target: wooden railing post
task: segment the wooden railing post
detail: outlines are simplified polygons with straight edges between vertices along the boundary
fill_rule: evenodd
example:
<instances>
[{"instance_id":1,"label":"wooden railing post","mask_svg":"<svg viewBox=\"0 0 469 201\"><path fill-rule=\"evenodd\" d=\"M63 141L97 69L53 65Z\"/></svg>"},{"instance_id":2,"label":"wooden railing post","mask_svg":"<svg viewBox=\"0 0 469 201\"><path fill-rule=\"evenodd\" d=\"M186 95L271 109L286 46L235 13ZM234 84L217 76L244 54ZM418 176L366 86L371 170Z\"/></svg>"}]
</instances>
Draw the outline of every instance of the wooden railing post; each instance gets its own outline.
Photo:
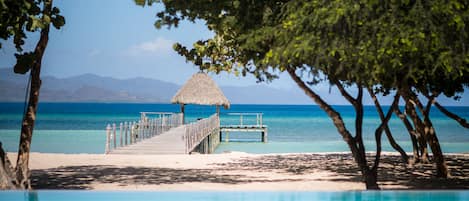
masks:
<instances>
[{"instance_id":1,"label":"wooden railing post","mask_svg":"<svg viewBox=\"0 0 469 201\"><path fill-rule=\"evenodd\" d=\"M160 132L160 127L159 129L160 125L159 127L161 121L159 120L161 119L157 119L156 122L156 134L158 135Z\"/></svg>"},{"instance_id":2,"label":"wooden railing post","mask_svg":"<svg viewBox=\"0 0 469 201\"><path fill-rule=\"evenodd\" d=\"M140 140L141 141L147 138L147 133L148 129L147 127L147 123L146 121L142 121L142 129L141 133L142 132L141 136L142 136Z\"/></svg>"},{"instance_id":3,"label":"wooden railing post","mask_svg":"<svg viewBox=\"0 0 469 201\"><path fill-rule=\"evenodd\" d=\"M157 124L158 120L156 119L155 118L153 123L154 129L154 135L155 137L158 133L157 128L158 128Z\"/></svg>"},{"instance_id":4,"label":"wooden railing post","mask_svg":"<svg viewBox=\"0 0 469 201\"><path fill-rule=\"evenodd\" d=\"M111 129L112 129L110 124L108 124L106 128L106 139L105 150L105 154L108 154L110 151L110 141Z\"/></svg>"},{"instance_id":5,"label":"wooden railing post","mask_svg":"<svg viewBox=\"0 0 469 201\"><path fill-rule=\"evenodd\" d=\"M119 128L120 132L119 131L120 134L120 144L121 148L123 145L123 124L121 121L120 126L120 130Z\"/></svg>"},{"instance_id":6,"label":"wooden railing post","mask_svg":"<svg viewBox=\"0 0 469 201\"><path fill-rule=\"evenodd\" d=\"M129 144L132 144L133 142L133 138L134 126L133 122L129 122Z\"/></svg>"},{"instance_id":7,"label":"wooden railing post","mask_svg":"<svg viewBox=\"0 0 469 201\"><path fill-rule=\"evenodd\" d=\"M149 121L149 136L150 138L154 136L154 120L153 119Z\"/></svg>"},{"instance_id":8,"label":"wooden railing post","mask_svg":"<svg viewBox=\"0 0 469 201\"><path fill-rule=\"evenodd\" d=\"M125 134L124 138L125 146L128 145L128 134L129 126L128 122L124 122L125 132L124 130Z\"/></svg>"},{"instance_id":9,"label":"wooden railing post","mask_svg":"<svg viewBox=\"0 0 469 201\"><path fill-rule=\"evenodd\" d=\"M113 130L112 135L114 146L113 146L115 150L116 146L116 125L117 124L113 123L112 128Z\"/></svg>"},{"instance_id":10,"label":"wooden railing post","mask_svg":"<svg viewBox=\"0 0 469 201\"><path fill-rule=\"evenodd\" d=\"M159 118L150 119L145 114L151 112L141 112L141 117L139 121L129 122L124 122L108 124L106 128L106 135L105 154L110 153L114 149L118 147L123 147L143 140L149 138L153 137L169 130L176 127L183 125L183 115L180 113L159 113ZM203 132L205 131L198 128L186 132L193 132L197 129L197 133ZM186 139L191 139L188 135ZM193 140L197 140L194 137Z\"/></svg>"},{"instance_id":11,"label":"wooden railing post","mask_svg":"<svg viewBox=\"0 0 469 201\"><path fill-rule=\"evenodd\" d=\"M137 126L138 130L137 128L136 138L135 142L139 142L141 138L142 134L141 136L142 124L140 122L142 121L137 121Z\"/></svg>"},{"instance_id":12,"label":"wooden railing post","mask_svg":"<svg viewBox=\"0 0 469 201\"><path fill-rule=\"evenodd\" d=\"M165 115L163 115L162 118L162 130L163 132L167 130L166 129L165 126L166 128L165 122L166 124L165 119Z\"/></svg>"},{"instance_id":13,"label":"wooden railing post","mask_svg":"<svg viewBox=\"0 0 469 201\"><path fill-rule=\"evenodd\" d=\"M264 114L260 113L260 124L261 128L263 124L263 115Z\"/></svg>"},{"instance_id":14,"label":"wooden railing post","mask_svg":"<svg viewBox=\"0 0 469 201\"><path fill-rule=\"evenodd\" d=\"M184 137L186 148L185 146L186 153L190 153L199 143L200 148L201 153L208 153L215 148L209 144L212 143L210 139L210 135L219 128L220 120L218 115L214 114L208 118L204 119L185 125L185 133Z\"/></svg>"},{"instance_id":15,"label":"wooden railing post","mask_svg":"<svg viewBox=\"0 0 469 201\"><path fill-rule=\"evenodd\" d=\"M134 140L135 131L136 127L135 129L135 124L134 122L130 122L130 129L129 136L130 134L129 139L130 143L128 144L132 144L134 143L133 139Z\"/></svg>"}]
</instances>

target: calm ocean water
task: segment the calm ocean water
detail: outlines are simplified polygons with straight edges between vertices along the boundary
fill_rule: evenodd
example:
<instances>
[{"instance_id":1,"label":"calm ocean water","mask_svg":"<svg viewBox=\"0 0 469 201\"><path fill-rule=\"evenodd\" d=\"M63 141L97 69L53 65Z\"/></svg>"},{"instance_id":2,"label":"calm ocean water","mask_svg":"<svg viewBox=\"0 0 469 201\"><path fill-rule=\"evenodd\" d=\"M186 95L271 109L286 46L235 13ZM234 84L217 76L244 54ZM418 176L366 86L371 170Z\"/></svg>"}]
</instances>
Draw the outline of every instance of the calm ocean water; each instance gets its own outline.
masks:
<instances>
[{"instance_id":1,"label":"calm ocean water","mask_svg":"<svg viewBox=\"0 0 469 201\"><path fill-rule=\"evenodd\" d=\"M222 143L216 152L239 151L253 153L286 153L349 151L332 122L322 110L316 106L310 105L232 105L229 110L221 110L221 124L237 124L239 117L230 116L226 113L239 112L264 112L264 124L268 125L268 143L261 143L259 133L230 133L230 139L236 142ZM104 153L105 128L108 123L114 123L139 120L140 111L179 112L179 105L167 104L75 103L40 103L37 118L31 151L40 152L65 153ZM469 152L469 129L465 129L433 108L431 115L444 152L451 153ZM23 109L23 103L0 103L0 140L7 151L16 151L19 140L19 134ZM373 106L365 106L364 135L367 150L374 150L374 129L379 125L379 119ZM411 146L407 132L399 119L393 117L389 125L395 137L406 150L411 152ZM190 105L186 108L187 120L192 121L202 117L206 117L215 112L215 107ZM350 131L354 131L354 112L352 106L333 106L340 112ZM469 107L450 107L447 108L469 120ZM385 137L383 137L384 151L392 151ZM244 118L244 124L254 123L256 118Z\"/></svg>"}]
</instances>

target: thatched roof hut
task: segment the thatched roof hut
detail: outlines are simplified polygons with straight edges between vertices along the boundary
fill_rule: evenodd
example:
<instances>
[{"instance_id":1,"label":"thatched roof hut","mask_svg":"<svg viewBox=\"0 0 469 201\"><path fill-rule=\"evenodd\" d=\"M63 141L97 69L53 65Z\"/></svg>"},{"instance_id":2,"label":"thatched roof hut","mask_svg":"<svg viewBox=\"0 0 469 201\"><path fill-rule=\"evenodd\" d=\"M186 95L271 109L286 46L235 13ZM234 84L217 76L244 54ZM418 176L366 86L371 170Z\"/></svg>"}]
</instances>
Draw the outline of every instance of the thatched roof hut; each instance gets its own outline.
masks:
<instances>
[{"instance_id":1,"label":"thatched roof hut","mask_svg":"<svg viewBox=\"0 0 469 201\"><path fill-rule=\"evenodd\" d=\"M172 103L181 104L181 112L184 113L184 105L187 104L210 105L217 105L217 113L219 113L218 106L222 105L226 108L230 108L230 103L223 93L213 80L205 73L196 73L183 85L172 99L171 101Z\"/></svg>"}]
</instances>

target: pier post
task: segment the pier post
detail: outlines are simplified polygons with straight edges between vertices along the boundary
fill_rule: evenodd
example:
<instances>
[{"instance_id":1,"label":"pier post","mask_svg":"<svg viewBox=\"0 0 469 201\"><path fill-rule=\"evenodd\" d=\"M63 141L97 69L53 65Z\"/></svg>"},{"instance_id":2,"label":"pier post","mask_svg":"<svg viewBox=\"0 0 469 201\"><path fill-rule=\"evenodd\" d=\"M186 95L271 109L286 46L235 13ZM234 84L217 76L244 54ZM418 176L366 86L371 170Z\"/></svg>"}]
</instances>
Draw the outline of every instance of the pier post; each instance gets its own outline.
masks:
<instances>
[{"instance_id":1,"label":"pier post","mask_svg":"<svg viewBox=\"0 0 469 201\"><path fill-rule=\"evenodd\" d=\"M129 139L129 144L133 144L134 143L135 127L135 122L130 122L130 129L129 136L130 134Z\"/></svg>"},{"instance_id":2,"label":"pier post","mask_svg":"<svg viewBox=\"0 0 469 201\"><path fill-rule=\"evenodd\" d=\"M105 150L105 154L108 154L110 150L110 140L111 130L111 126L109 123L106 128L106 141Z\"/></svg>"},{"instance_id":3,"label":"pier post","mask_svg":"<svg viewBox=\"0 0 469 201\"><path fill-rule=\"evenodd\" d=\"M263 129L265 130L261 132L262 134L262 142L266 143L267 141L267 137L268 133L267 135L267 129Z\"/></svg>"},{"instance_id":4,"label":"pier post","mask_svg":"<svg viewBox=\"0 0 469 201\"><path fill-rule=\"evenodd\" d=\"M120 126L120 133L119 131L120 135L120 145L122 148L123 144L123 124L121 121Z\"/></svg>"},{"instance_id":5,"label":"pier post","mask_svg":"<svg viewBox=\"0 0 469 201\"><path fill-rule=\"evenodd\" d=\"M114 146L113 146L115 150L116 146L116 125L117 124L113 123L112 128L113 130L112 135Z\"/></svg>"},{"instance_id":6,"label":"pier post","mask_svg":"<svg viewBox=\"0 0 469 201\"><path fill-rule=\"evenodd\" d=\"M210 133L207 137L207 143L206 141L207 145L207 148L205 154L210 154L211 152L212 147L211 142L211 135Z\"/></svg>"},{"instance_id":7,"label":"pier post","mask_svg":"<svg viewBox=\"0 0 469 201\"><path fill-rule=\"evenodd\" d=\"M143 134L143 125L141 120L137 122L138 128L136 138L136 142L137 142L141 141Z\"/></svg>"},{"instance_id":8,"label":"pier post","mask_svg":"<svg viewBox=\"0 0 469 201\"><path fill-rule=\"evenodd\" d=\"M129 126L128 122L124 122L125 131L123 132L125 133L124 140L126 146L128 143L128 130Z\"/></svg>"},{"instance_id":9,"label":"pier post","mask_svg":"<svg viewBox=\"0 0 469 201\"><path fill-rule=\"evenodd\" d=\"M229 142L229 131L226 131L225 138L225 142Z\"/></svg>"},{"instance_id":10,"label":"pier post","mask_svg":"<svg viewBox=\"0 0 469 201\"><path fill-rule=\"evenodd\" d=\"M166 126L166 119L164 114L162 117L162 130L163 132L167 131Z\"/></svg>"}]
</instances>

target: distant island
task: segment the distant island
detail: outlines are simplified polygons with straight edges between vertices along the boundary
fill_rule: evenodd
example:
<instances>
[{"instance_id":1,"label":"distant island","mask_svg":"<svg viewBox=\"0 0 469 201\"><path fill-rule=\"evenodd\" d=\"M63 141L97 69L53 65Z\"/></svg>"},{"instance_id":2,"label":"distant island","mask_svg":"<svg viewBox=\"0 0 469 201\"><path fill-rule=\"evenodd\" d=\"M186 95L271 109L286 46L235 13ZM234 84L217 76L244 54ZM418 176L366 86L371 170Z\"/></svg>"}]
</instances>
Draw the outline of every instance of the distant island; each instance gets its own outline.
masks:
<instances>
[{"instance_id":1,"label":"distant island","mask_svg":"<svg viewBox=\"0 0 469 201\"><path fill-rule=\"evenodd\" d=\"M177 84L153 79L139 77L128 79L119 79L91 74L85 74L66 78L59 78L51 76L43 76L40 98L40 102L118 102L141 103L168 103L172 97L181 86ZM235 104L313 104L299 89L291 91L273 88L264 85L242 86L220 86L227 97ZM0 68L0 102L24 102L25 88L27 84L27 76L16 74L9 68Z\"/></svg>"}]
</instances>

